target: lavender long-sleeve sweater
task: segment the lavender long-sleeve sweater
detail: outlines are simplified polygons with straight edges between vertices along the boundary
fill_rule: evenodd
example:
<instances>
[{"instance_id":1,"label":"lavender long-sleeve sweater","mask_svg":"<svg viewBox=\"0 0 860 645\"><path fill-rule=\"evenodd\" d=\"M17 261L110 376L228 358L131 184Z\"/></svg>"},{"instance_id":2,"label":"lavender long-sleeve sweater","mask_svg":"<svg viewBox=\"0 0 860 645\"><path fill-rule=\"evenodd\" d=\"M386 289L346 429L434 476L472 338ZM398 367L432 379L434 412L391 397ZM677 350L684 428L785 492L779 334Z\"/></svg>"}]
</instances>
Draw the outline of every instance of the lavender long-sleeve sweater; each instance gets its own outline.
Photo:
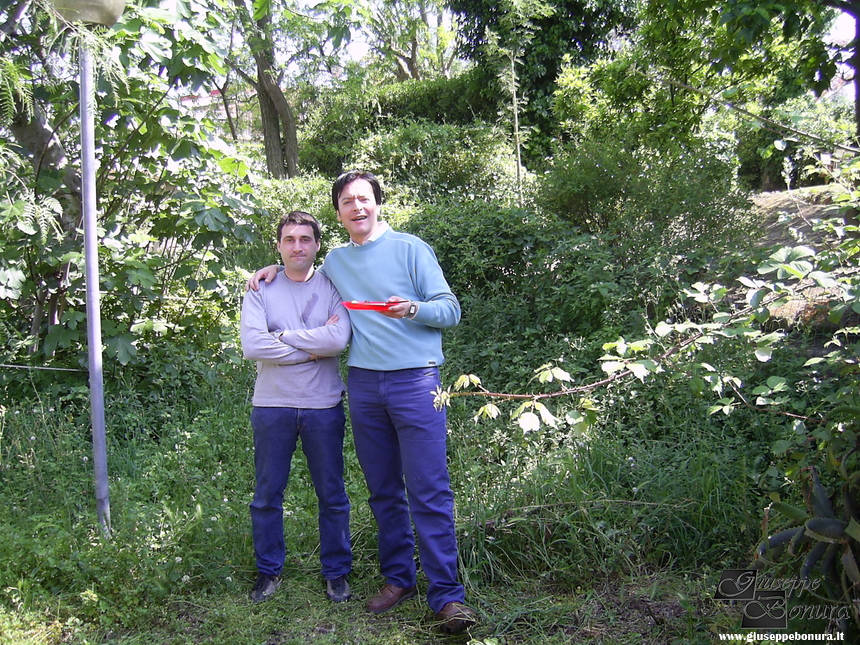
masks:
<instances>
[{"instance_id":1,"label":"lavender long-sleeve sweater","mask_svg":"<svg viewBox=\"0 0 860 645\"><path fill-rule=\"evenodd\" d=\"M306 282L293 282L282 272L269 284L261 283L259 291L247 291L243 301L240 329L243 354L246 359L257 361L258 372L252 401L254 406L323 409L335 406L343 399L344 387L339 370L338 354L346 348L350 338L350 319L337 291L325 276L317 272ZM324 323L335 313L340 320L331 326ZM317 361L311 360L311 354L320 357ZM280 340L273 335L283 332Z\"/></svg>"}]
</instances>

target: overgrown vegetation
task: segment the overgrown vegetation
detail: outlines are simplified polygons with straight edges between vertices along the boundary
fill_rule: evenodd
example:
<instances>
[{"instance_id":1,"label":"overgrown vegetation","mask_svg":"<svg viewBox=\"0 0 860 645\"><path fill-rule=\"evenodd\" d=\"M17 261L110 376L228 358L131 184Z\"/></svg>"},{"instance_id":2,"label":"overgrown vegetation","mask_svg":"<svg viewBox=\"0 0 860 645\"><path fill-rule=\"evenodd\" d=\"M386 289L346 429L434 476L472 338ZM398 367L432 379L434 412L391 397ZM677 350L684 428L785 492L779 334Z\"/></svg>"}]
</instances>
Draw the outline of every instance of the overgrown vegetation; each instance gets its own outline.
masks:
<instances>
[{"instance_id":1,"label":"overgrown vegetation","mask_svg":"<svg viewBox=\"0 0 860 645\"><path fill-rule=\"evenodd\" d=\"M803 601L848 610L838 621L792 620L798 631L857 630L858 550L858 232L850 211L859 205L857 166L830 153L851 149L851 113L843 103L802 98L795 78L758 71L751 54L737 59L742 78L692 69L685 89L671 73L698 59L707 26L640 20L638 36L603 60L560 60L560 74L545 79L538 67L542 35L534 26L555 21L549 7L524 7L547 15L508 14L506 34L527 36L526 58L501 41L493 58L510 62L510 78L495 69L371 88L371 73L298 91L301 178L267 180L260 145L224 145L214 110L191 110L174 96L209 79L227 55L203 36L221 23L179 7L184 27L174 32L171 14L141 6L101 42L129 78L101 85L101 249L112 537L100 535L93 504L83 280L77 195L62 182L75 165L37 164L15 141L12 118L34 117L18 103L37 97L54 117L75 113L65 61L70 48L40 4L23 22L35 34L50 33L57 50L42 50L45 39L1 40L4 107L0 112L0 173L7 180L0 201L0 327L6 339L0 349L0 497L7 511L0 529L0 640L18 643L443 643L423 602L411 602L382 617L365 615L360 602L379 586L374 525L352 446L346 450L356 568L351 581L357 600L337 607L325 602L318 574L315 499L302 456L297 456L287 500L288 580L275 600L256 607L246 599L254 571L248 512L254 478L248 408L255 370L237 352L238 315L247 271L272 262L276 215L295 208L314 212L323 222L324 250L344 240L330 203L330 180L348 166L365 166L384 179L386 220L430 242L463 308L462 324L446 333L443 402L449 404L450 454L463 578L482 622L469 635L474 645L585 643L713 643L717 633L737 632L741 608L712 601L721 570L754 565L783 578L807 575L822 581L823 593ZM765 245L761 217L750 209L750 193L766 178L793 186L832 181L824 194L840 203L796 239ZM528 123L519 132L505 102L540 80ZM789 70L803 48L768 41L770 63ZM332 29L349 30L352 6L332 3ZM28 65L37 59L47 82L27 95ZM73 151L77 126L60 118L56 137ZM519 136L529 150L527 166L516 165ZM772 131L790 117L796 128ZM661 69L642 53L650 45ZM732 96L745 110L728 110Z\"/></svg>"},{"instance_id":2,"label":"overgrown vegetation","mask_svg":"<svg viewBox=\"0 0 860 645\"><path fill-rule=\"evenodd\" d=\"M619 599L624 593L668 616L652 628L651 638L705 643L737 624L730 609L709 602L719 570L746 565L763 534L758 520L772 499L776 510L802 504L800 484L812 464L827 473L826 485L854 481L851 403L850 327L838 326L837 347L801 371L806 343L822 341L813 328L796 321L783 341L753 333L758 320L766 323L764 292L785 296L792 276L846 288L840 304L850 322L854 278L841 273L856 254L853 238L829 237L837 245L815 252L779 253L761 268L751 300L755 315L723 321L707 312L721 301L736 302L728 289L703 284L716 268L724 281L746 269L753 253L736 239L717 264L719 244L681 259L646 253L639 263L625 265L631 241L580 232L552 214L469 201L393 211L434 245L464 308L464 322L447 340L447 382L468 369L500 392L529 389L517 421L482 414L467 397L451 399L451 468L457 494L462 573L483 620L474 638L527 643L537 631L545 642L568 642L594 630L594 642L624 642L628 631L610 628L594 614L594 599L612 597L620 613L635 611ZM433 627L419 603L384 621L365 618L353 603L349 609L321 606L313 527L316 504L306 471L298 462L288 498L290 562L284 597L247 620L246 593L254 568L246 511L252 488L251 446L247 418L253 371L230 350L236 339L223 337L224 352L204 357L192 346L153 342L151 360L112 372L108 382L113 538L101 540L93 518L86 386L83 372L53 390L42 390L44 379L18 380L19 403L4 407L0 429L0 484L11 509L0 540L6 632L23 642L137 642L138 634L189 632L191 640L224 635L209 623L227 624L232 641L300 642L310 630L323 642L397 642L407 625L428 637ZM373 525L356 461L348 447L349 492L354 503L355 588L368 595L377 583ZM680 335L702 334L677 363L652 361L658 347L610 339L644 337L650 329L671 346ZM609 374L632 368L633 376L590 389L601 356ZM309 609L289 628L277 618L299 604ZM575 395L553 398L558 385L587 387ZM324 204L323 182L303 199ZM544 422L540 429L522 421L530 409ZM686 289L694 304L682 308L676 299ZM645 235L654 248L662 248L662 237ZM628 203L636 222L640 212L632 197Z\"/></svg>"}]
</instances>

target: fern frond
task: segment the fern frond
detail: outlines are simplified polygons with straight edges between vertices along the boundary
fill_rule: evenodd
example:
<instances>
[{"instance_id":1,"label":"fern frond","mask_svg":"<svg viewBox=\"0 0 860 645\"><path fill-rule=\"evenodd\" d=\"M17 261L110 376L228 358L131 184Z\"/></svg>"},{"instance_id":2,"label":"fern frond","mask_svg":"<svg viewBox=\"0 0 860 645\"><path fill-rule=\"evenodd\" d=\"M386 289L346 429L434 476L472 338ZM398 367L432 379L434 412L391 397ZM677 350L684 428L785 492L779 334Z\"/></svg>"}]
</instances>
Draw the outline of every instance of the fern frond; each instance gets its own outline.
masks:
<instances>
[{"instance_id":1,"label":"fern frond","mask_svg":"<svg viewBox=\"0 0 860 645\"><path fill-rule=\"evenodd\" d=\"M40 245L46 245L51 234L56 238L61 238L63 233L59 223L59 217L62 213L62 207L58 200L49 196L36 200L31 193L25 201L26 204L18 228L25 233L32 235L38 234Z\"/></svg>"},{"instance_id":2,"label":"fern frond","mask_svg":"<svg viewBox=\"0 0 860 645\"><path fill-rule=\"evenodd\" d=\"M16 104L21 107L28 116L32 116L33 107L31 90L27 82L29 78L27 70L20 67L6 54L1 54L0 59L0 123L8 123L13 119L17 109Z\"/></svg>"}]
</instances>

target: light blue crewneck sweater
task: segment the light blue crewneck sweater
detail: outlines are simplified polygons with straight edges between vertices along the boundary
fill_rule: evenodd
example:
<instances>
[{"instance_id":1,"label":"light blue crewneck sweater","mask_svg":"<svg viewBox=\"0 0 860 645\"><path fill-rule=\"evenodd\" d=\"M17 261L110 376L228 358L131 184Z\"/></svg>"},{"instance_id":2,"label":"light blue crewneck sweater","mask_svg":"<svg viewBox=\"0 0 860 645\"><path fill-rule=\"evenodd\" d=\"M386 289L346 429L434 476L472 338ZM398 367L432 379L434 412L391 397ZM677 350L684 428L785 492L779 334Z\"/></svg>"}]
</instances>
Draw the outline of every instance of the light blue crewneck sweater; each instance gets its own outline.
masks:
<instances>
[{"instance_id":1,"label":"light blue crewneck sweater","mask_svg":"<svg viewBox=\"0 0 860 645\"><path fill-rule=\"evenodd\" d=\"M356 310L349 312L353 332L348 361L348 366L380 371L385 371L441 365L444 361L441 329L456 326L460 318L460 305L445 279L432 248L418 237L388 229L376 239L359 246L350 244L333 249L328 254L320 271L330 279L345 301L386 301L393 295L421 303L414 319L391 319L377 312Z\"/></svg>"}]
</instances>

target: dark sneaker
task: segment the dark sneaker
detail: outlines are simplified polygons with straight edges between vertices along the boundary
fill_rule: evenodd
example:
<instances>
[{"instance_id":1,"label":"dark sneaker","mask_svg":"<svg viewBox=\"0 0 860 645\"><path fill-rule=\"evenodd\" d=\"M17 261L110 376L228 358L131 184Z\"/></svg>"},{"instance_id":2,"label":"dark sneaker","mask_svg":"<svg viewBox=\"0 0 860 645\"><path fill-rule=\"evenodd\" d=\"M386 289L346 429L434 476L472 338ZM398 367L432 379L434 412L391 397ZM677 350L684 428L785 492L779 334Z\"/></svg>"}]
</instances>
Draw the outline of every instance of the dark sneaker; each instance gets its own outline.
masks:
<instances>
[{"instance_id":1,"label":"dark sneaker","mask_svg":"<svg viewBox=\"0 0 860 645\"><path fill-rule=\"evenodd\" d=\"M451 634L458 634L477 623L476 615L473 609L459 602L449 602L435 615L436 619L440 624L440 631Z\"/></svg>"},{"instance_id":2,"label":"dark sneaker","mask_svg":"<svg viewBox=\"0 0 860 645\"><path fill-rule=\"evenodd\" d=\"M268 575L263 573L259 573L255 584L250 594L250 599L256 603L262 602L270 598L280 586L282 577L274 575Z\"/></svg>"},{"instance_id":3,"label":"dark sneaker","mask_svg":"<svg viewBox=\"0 0 860 645\"><path fill-rule=\"evenodd\" d=\"M347 581L347 577L345 575L334 579L326 581L326 594L329 599L334 602L342 602L348 600L351 596L350 588Z\"/></svg>"},{"instance_id":4,"label":"dark sneaker","mask_svg":"<svg viewBox=\"0 0 860 645\"><path fill-rule=\"evenodd\" d=\"M417 593L416 587L402 588L389 584L385 584L381 590L367 601L366 607L369 612L377 614L382 613L398 605L402 602L415 596Z\"/></svg>"}]
</instances>

